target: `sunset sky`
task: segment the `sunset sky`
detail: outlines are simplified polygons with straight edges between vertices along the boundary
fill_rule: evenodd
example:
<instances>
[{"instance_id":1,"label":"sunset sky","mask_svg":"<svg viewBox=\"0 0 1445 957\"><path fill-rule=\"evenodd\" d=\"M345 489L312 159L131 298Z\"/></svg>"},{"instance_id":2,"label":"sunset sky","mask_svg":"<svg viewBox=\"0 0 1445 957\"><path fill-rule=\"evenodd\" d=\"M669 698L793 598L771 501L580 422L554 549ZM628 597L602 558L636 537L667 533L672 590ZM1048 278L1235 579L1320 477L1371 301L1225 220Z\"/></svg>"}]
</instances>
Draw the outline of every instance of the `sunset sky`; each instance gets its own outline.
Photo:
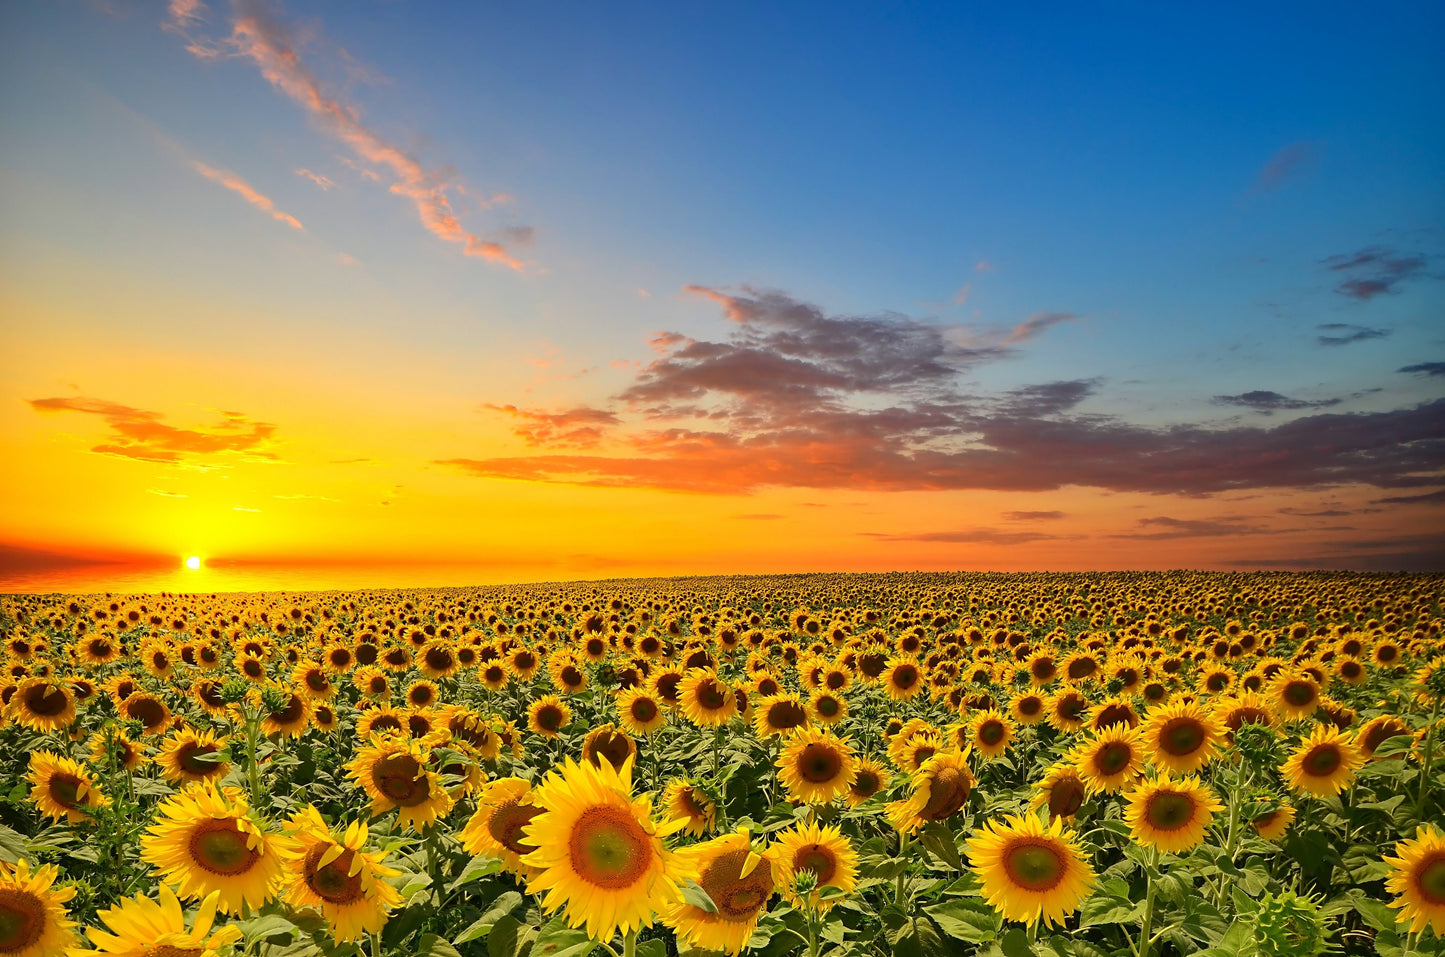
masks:
<instances>
[{"instance_id":1,"label":"sunset sky","mask_svg":"<svg viewBox=\"0 0 1445 957\"><path fill-rule=\"evenodd\" d=\"M1438 3L1108 7L984 5L758 4L473 3L60 0L0 6L0 586L86 563L292 567L294 587L325 583L307 568L470 566L477 580L819 570L1213 568L1445 569L1445 8Z\"/></svg>"}]
</instances>

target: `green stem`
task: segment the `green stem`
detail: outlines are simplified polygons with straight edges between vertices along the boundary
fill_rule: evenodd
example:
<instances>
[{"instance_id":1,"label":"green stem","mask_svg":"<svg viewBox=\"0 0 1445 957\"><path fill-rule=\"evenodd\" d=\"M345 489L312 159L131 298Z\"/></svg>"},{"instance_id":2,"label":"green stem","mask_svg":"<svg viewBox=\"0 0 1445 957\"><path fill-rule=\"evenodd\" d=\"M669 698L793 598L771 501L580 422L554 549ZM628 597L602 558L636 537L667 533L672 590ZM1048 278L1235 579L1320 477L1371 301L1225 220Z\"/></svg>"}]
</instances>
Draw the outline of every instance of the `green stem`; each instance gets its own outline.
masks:
<instances>
[{"instance_id":1,"label":"green stem","mask_svg":"<svg viewBox=\"0 0 1445 957\"><path fill-rule=\"evenodd\" d=\"M1150 936L1153 917L1158 859L1157 850L1150 848L1147 853L1145 872L1146 876L1146 895L1138 946L1135 950L1136 957L1148 957L1152 941Z\"/></svg>"},{"instance_id":2,"label":"green stem","mask_svg":"<svg viewBox=\"0 0 1445 957\"><path fill-rule=\"evenodd\" d=\"M246 719L248 773L250 786L252 807L258 809L262 799L261 778L257 755L259 728L259 712L253 715L247 708Z\"/></svg>"},{"instance_id":3,"label":"green stem","mask_svg":"<svg viewBox=\"0 0 1445 957\"><path fill-rule=\"evenodd\" d=\"M623 957L635 957L636 953L637 935L637 931L635 928L628 931L624 937L623 944Z\"/></svg>"},{"instance_id":4,"label":"green stem","mask_svg":"<svg viewBox=\"0 0 1445 957\"><path fill-rule=\"evenodd\" d=\"M1439 717L1441 705L1441 701L1437 698L1434 704L1424 744L1424 753L1422 761L1422 770L1417 798L1416 813L1417 819L1423 819L1428 789L1432 770L1435 732Z\"/></svg>"},{"instance_id":5,"label":"green stem","mask_svg":"<svg viewBox=\"0 0 1445 957\"><path fill-rule=\"evenodd\" d=\"M903 907L904 893L907 870L907 859L906 855L910 836L907 831L900 831L900 842L898 854L899 859L904 863L904 867L898 872L895 890L895 905Z\"/></svg>"},{"instance_id":6,"label":"green stem","mask_svg":"<svg viewBox=\"0 0 1445 957\"><path fill-rule=\"evenodd\" d=\"M819 943L818 944L817 908L810 904L806 910L809 950L809 957L818 957Z\"/></svg>"}]
</instances>

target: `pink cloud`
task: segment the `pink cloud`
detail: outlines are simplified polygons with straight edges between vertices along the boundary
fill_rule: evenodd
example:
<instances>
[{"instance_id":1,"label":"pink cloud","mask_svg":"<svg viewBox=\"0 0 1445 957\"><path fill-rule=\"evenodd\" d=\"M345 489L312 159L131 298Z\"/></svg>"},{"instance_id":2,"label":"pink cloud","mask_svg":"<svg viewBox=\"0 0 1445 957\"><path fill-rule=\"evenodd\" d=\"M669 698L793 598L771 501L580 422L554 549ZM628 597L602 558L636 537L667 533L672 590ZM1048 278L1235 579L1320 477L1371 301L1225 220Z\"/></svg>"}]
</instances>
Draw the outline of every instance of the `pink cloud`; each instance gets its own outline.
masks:
<instances>
[{"instance_id":1,"label":"pink cloud","mask_svg":"<svg viewBox=\"0 0 1445 957\"><path fill-rule=\"evenodd\" d=\"M215 169L196 160L192 165L201 175L241 195L247 202L271 215L275 219L303 232L304 228L296 218L277 209L271 199L258 192L240 177L231 171Z\"/></svg>"},{"instance_id":2,"label":"pink cloud","mask_svg":"<svg viewBox=\"0 0 1445 957\"><path fill-rule=\"evenodd\" d=\"M324 191L333 188L337 185L334 181L324 175L318 174L306 168L299 168L294 171L298 175L308 179Z\"/></svg>"},{"instance_id":3,"label":"pink cloud","mask_svg":"<svg viewBox=\"0 0 1445 957\"><path fill-rule=\"evenodd\" d=\"M113 433L109 441L93 447L94 452L160 463L180 463L186 454L199 455L227 452L240 452L274 459L274 454L259 450L274 434L276 426L270 423L256 422L239 412L222 412L222 422L208 431L183 429L162 423L162 413L131 407L106 400L83 397L54 397L27 401L35 411L44 413L73 412L95 415L104 419Z\"/></svg>"}]
</instances>

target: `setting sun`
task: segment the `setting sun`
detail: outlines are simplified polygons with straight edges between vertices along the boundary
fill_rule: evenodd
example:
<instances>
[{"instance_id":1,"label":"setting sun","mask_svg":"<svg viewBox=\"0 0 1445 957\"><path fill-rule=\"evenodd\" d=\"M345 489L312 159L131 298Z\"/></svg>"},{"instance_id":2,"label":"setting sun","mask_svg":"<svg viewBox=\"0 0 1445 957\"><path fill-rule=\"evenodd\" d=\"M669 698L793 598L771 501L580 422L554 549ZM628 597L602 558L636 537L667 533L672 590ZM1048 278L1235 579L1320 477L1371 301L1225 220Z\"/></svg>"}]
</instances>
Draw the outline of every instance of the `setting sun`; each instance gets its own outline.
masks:
<instances>
[{"instance_id":1,"label":"setting sun","mask_svg":"<svg viewBox=\"0 0 1445 957\"><path fill-rule=\"evenodd\" d=\"M185 559L184 563L187 568L193 570L198 570L201 565L201 559L197 556L190 556Z\"/></svg>"}]
</instances>

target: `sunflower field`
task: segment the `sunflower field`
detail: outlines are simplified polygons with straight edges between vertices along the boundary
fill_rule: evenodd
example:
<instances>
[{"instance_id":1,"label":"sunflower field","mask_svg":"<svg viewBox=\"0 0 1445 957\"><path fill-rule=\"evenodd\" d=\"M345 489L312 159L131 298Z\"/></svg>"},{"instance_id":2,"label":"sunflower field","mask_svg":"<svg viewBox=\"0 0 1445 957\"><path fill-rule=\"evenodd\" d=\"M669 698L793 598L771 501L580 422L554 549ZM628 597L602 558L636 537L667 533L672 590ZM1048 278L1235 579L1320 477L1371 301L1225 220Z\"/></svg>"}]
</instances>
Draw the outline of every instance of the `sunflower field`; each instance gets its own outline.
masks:
<instances>
[{"instance_id":1,"label":"sunflower field","mask_svg":"<svg viewBox=\"0 0 1445 957\"><path fill-rule=\"evenodd\" d=\"M1058 956L1445 955L1445 768L1440 721L1445 685L1441 575L1161 573L816 575L619 581L481 588L209 595L5 596L0 601L0 957L384 957L670 957L677 954Z\"/></svg>"}]
</instances>

